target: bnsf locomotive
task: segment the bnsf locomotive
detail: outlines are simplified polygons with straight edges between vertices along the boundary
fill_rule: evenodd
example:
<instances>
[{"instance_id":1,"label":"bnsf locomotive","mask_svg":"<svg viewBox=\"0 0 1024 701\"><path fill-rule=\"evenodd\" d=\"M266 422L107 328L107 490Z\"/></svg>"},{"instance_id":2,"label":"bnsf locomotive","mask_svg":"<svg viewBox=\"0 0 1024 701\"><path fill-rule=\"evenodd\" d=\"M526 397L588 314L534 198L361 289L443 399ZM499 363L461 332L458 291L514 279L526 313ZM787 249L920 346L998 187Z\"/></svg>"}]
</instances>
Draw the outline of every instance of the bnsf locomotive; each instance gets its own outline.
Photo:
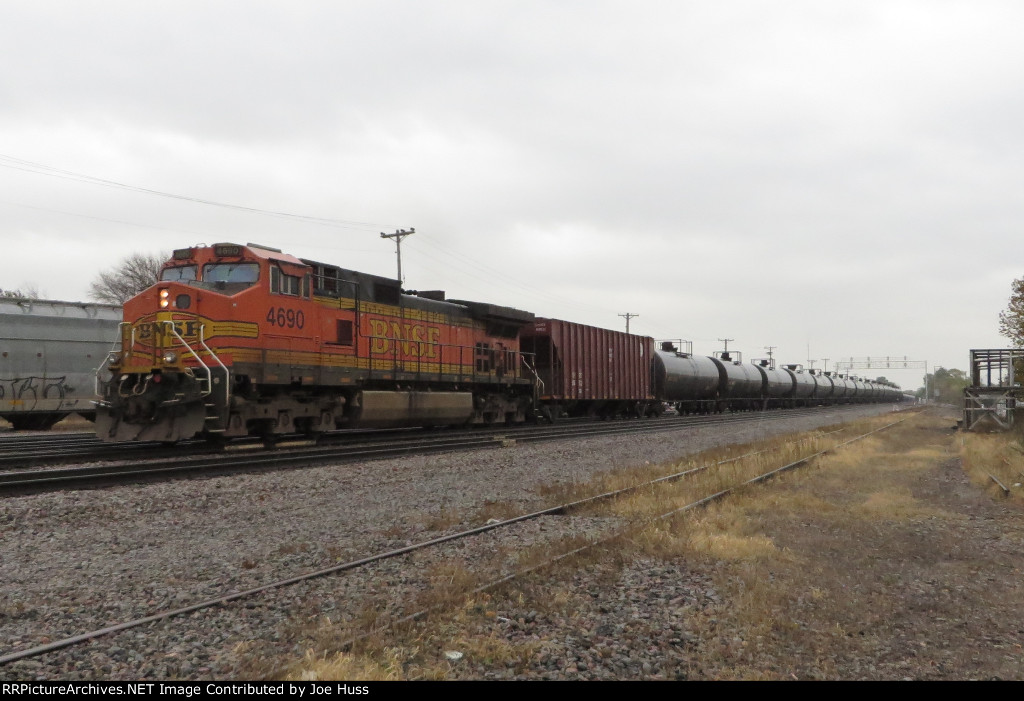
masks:
<instances>
[{"instance_id":1,"label":"bnsf locomotive","mask_svg":"<svg viewBox=\"0 0 1024 701\"><path fill-rule=\"evenodd\" d=\"M97 435L108 441L143 440L174 441L199 435L224 437L322 431L345 427L506 423L525 420L534 407L536 382L519 350L519 329L534 316L520 310L483 303L444 300L443 292L403 294L399 281L296 258L271 248L254 245L220 244L176 250L161 272L159 283L125 303L120 350L108 357L109 380L101 384L97 413Z\"/></svg>"},{"instance_id":2,"label":"bnsf locomotive","mask_svg":"<svg viewBox=\"0 0 1024 701\"><path fill-rule=\"evenodd\" d=\"M125 303L119 350L112 352L98 372L97 435L108 441L147 440L170 442L202 435L208 438L324 431L338 428L520 423L539 416L588 415L652 415L671 403L681 411L718 411L854 401L898 401L899 392L887 385L743 363L728 358L701 358L668 343L658 348L653 339L552 319L537 319L530 312L484 303L446 299L443 291L403 292L398 281L299 258L259 245L218 244L177 250L162 269L159 283Z\"/></svg>"}]
</instances>

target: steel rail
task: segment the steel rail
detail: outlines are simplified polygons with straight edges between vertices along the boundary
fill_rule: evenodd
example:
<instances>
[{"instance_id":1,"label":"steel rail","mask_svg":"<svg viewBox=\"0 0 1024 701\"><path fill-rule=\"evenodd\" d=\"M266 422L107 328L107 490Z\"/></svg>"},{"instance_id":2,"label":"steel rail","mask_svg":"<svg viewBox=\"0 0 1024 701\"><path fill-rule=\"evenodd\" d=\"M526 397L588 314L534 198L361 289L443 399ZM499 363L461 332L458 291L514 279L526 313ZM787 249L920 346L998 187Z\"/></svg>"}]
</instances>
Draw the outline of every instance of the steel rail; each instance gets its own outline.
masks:
<instances>
[{"instance_id":1,"label":"steel rail","mask_svg":"<svg viewBox=\"0 0 1024 701\"><path fill-rule=\"evenodd\" d=\"M772 412L743 413L683 421L627 422L612 424L584 424L561 427L526 428L496 434L431 437L415 436L408 441L387 440L386 446L378 444L301 447L284 452L270 451L243 454L234 450L183 462L179 452L171 458L140 462L68 468L0 472L0 496L80 488L90 488L135 482L195 476L205 477L273 469L292 469L316 464L360 461L398 457L405 455L504 447L507 441L536 442L547 440L564 440L638 433L686 430L704 427L771 421L794 416Z\"/></svg>"},{"instance_id":2,"label":"steel rail","mask_svg":"<svg viewBox=\"0 0 1024 701\"><path fill-rule=\"evenodd\" d=\"M92 434L77 432L60 436L0 435L0 470L15 467L46 467L82 461L93 462L124 459L111 453L126 454L143 451L166 457L221 454L227 449L258 444L258 439L252 436L214 445L202 440L189 440L171 448L156 442L138 442L115 444L102 442ZM741 417L772 415L777 411L793 416L830 411L841 413L845 408L864 405L844 405L705 415L692 415L643 420L644 425L657 426L664 424L674 427L696 423L728 422ZM397 433L414 433L423 429L411 428L376 430L342 429L321 434L315 438L298 434L283 434L279 441L316 440L320 446L349 441L355 435L368 441L385 440ZM520 425L505 427L482 427L446 431L446 435L480 435L483 431L498 432L509 434L522 432L565 431L567 425L596 426L595 431L607 433L609 424L604 421L588 419L559 420L554 426ZM634 428L639 424L631 420L610 424L630 427L622 430L646 430ZM268 443L267 448L275 448L274 444Z\"/></svg>"},{"instance_id":3,"label":"steel rail","mask_svg":"<svg viewBox=\"0 0 1024 701\"><path fill-rule=\"evenodd\" d=\"M92 434L79 433L73 436L16 436L0 438L0 468L28 465L36 467L83 461L120 460L122 457L112 457L111 453L153 452L166 457L186 455L218 454L241 446L264 445L255 438L250 437L215 446L201 440L189 441L173 447L168 447L156 442L139 442L115 444L102 442ZM350 441L355 437L371 442L393 441L394 433L413 434L423 433L423 429L412 428L406 429L367 430L350 429L327 432L317 437L318 444L323 445ZM508 434L526 431L566 431L568 426L596 425L607 427L606 422L584 421L559 422L556 426L521 426L501 427L500 432ZM495 432L494 427L481 427L446 432L446 437L469 435L480 437L484 431ZM721 416L680 419L664 418L657 421L672 422L680 426L682 422L723 420ZM280 442L315 439L301 434L282 434ZM265 444L270 450L278 446L275 442ZM598 432L608 428L597 428Z\"/></svg>"},{"instance_id":4,"label":"steel rail","mask_svg":"<svg viewBox=\"0 0 1024 701\"><path fill-rule=\"evenodd\" d=\"M832 447L757 476L735 487L726 489L665 513L647 519L641 524L586 543L567 552L559 554L545 561L491 581L466 592L467 596L485 593L510 582L543 570L565 560L597 547L608 544L629 534L641 531L653 524L706 505L723 498L741 488L765 481L781 473L805 464L816 458L830 453L841 447L860 440L905 421L908 417L861 435ZM377 634L389 627L393 627L417 621L442 608L444 604L440 603L390 622L386 625L351 638L339 644L336 649L343 650L351 648L355 643Z\"/></svg>"},{"instance_id":5,"label":"steel rail","mask_svg":"<svg viewBox=\"0 0 1024 701\"><path fill-rule=\"evenodd\" d=\"M103 636L254 596L264 592L347 571L411 553L545 516L561 514L671 480L677 480L701 471L779 449L780 447L754 451L699 467L678 472L635 485L599 494L477 527L277 581L203 601L187 606L146 616L19 651L0 655L0 665L52 652ZM623 531L559 555L547 561L474 589L472 593L482 592L552 564L572 555L620 537L627 531ZM836 449L902 422L905 418L789 464L746 482L742 486L757 482L806 462ZM727 489L686 506L650 520L665 518L732 493L733 489ZM399 619L393 625L421 618L434 609L427 609ZM844 429L837 429L824 435L838 433ZM359 638L343 643L346 647Z\"/></svg>"}]
</instances>

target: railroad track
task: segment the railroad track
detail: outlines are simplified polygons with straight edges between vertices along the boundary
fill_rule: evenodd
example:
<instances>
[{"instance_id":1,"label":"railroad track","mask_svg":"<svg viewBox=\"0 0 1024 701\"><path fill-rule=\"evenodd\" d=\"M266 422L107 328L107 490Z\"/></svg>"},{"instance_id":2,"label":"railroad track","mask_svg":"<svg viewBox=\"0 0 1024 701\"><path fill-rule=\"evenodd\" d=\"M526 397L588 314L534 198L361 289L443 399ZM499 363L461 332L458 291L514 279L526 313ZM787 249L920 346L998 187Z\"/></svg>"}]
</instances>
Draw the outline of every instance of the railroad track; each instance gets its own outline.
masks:
<instances>
[{"instance_id":1,"label":"railroad track","mask_svg":"<svg viewBox=\"0 0 1024 701\"><path fill-rule=\"evenodd\" d=\"M590 496L518 516L453 533L443 536L267 583L256 587L223 595L186 606L119 623L29 648L0 655L0 665L6 664L56 651L98 638L164 620L254 597L260 594L311 580L348 572L415 552L427 550L492 531L497 531L546 516L568 514L642 490L685 479L721 466L776 451L777 447L757 451L648 480L631 486ZM471 594L487 591L595 547L611 541L637 529L699 507L724 497L742 487L763 482L781 473L806 464L817 458L904 422L905 416L879 428L845 439L838 437L833 445L778 466L684 505L602 536L566 552L557 553L545 561L504 576L497 576L472 590ZM395 625L419 619L430 613L432 609L422 609L405 615L391 623ZM347 646L366 636L359 635L343 644ZM840 434L845 429L836 429L831 435Z\"/></svg>"},{"instance_id":2,"label":"railroad track","mask_svg":"<svg viewBox=\"0 0 1024 701\"><path fill-rule=\"evenodd\" d=\"M0 473L0 496L113 486L123 484L195 477L207 477L265 470L301 468L328 463L347 463L417 454L500 448L512 442L532 442L692 429L709 426L740 425L819 413L822 409L796 409L785 411L750 412L705 416L671 417L645 421L581 422L565 425L517 427L498 432L462 431L440 435L435 432L393 433L334 435L323 445L311 440L284 441L272 450L258 442L230 443L215 449L201 442L180 447L176 450L162 449L156 458L151 451L144 460L130 460L146 445L130 444L132 450L123 453L117 445L114 455L85 448L84 457L63 453L68 459L121 460L95 465L40 469L3 469ZM46 448L48 455L62 448Z\"/></svg>"}]
</instances>

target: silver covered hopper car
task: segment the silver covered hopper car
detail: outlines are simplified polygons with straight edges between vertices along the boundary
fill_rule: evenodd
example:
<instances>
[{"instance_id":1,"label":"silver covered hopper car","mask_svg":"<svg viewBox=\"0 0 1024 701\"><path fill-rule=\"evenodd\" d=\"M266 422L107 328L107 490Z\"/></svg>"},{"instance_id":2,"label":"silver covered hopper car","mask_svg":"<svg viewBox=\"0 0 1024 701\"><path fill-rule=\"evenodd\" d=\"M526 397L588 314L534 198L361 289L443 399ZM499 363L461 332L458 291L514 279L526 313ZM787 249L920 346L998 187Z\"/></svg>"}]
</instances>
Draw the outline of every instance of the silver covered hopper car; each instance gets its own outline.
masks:
<instances>
[{"instance_id":1,"label":"silver covered hopper car","mask_svg":"<svg viewBox=\"0 0 1024 701\"><path fill-rule=\"evenodd\" d=\"M121 307L114 305L11 298L0 299L0 416L18 430L46 430L73 412L91 419L95 417L95 375L118 336L118 327L122 319Z\"/></svg>"}]
</instances>

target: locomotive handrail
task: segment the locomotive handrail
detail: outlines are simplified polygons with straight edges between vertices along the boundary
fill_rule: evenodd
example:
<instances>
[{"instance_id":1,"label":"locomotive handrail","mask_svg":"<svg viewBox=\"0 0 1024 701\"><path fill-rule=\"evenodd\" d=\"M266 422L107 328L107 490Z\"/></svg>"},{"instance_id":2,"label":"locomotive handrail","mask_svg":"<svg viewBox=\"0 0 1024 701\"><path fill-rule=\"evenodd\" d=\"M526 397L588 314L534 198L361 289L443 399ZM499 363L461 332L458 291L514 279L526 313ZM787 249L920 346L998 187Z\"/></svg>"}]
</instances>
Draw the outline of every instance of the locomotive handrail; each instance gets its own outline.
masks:
<instances>
[{"instance_id":1,"label":"locomotive handrail","mask_svg":"<svg viewBox=\"0 0 1024 701\"><path fill-rule=\"evenodd\" d=\"M205 342L205 326L204 324L199 327L199 342L202 346L221 367L225 372L225 406L226 410L230 410L230 372L226 366L216 354L209 348ZM211 391L212 393L212 384Z\"/></svg>"},{"instance_id":2,"label":"locomotive handrail","mask_svg":"<svg viewBox=\"0 0 1024 701\"><path fill-rule=\"evenodd\" d=\"M131 326L130 322L120 322L117 336L111 346L103 361L95 371L94 382L94 387L95 395L102 398L101 387L101 381L100 376L103 370L111 362L111 356L118 351L114 350L120 345L123 351L124 326Z\"/></svg>"},{"instance_id":3,"label":"locomotive handrail","mask_svg":"<svg viewBox=\"0 0 1024 701\"><path fill-rule=\"evenodd\" d=\"M538 389L537 395L542 397L544 388L544 383L535 368L531 366L527 358L527 353L520 351L521 361L524 366L532 373L536 381Z\"/></svg>"},{"instance_id":4,"label":"locomotive handrail","mask_svg":"<svg viewBox=\"0 0 1024 701\"><path fill-rule=\"evenodd\" d=\"M173 321L166 320L159 322L166 326L183 347L189 352L202 367L205 371L206 375L207 388L206 392L200 391L200 397L204 397L209 396L212 392L212 372L208 365L202 361L200 357L195 351L184 339L177 331Z\"/></svg>"}]
</instances>

